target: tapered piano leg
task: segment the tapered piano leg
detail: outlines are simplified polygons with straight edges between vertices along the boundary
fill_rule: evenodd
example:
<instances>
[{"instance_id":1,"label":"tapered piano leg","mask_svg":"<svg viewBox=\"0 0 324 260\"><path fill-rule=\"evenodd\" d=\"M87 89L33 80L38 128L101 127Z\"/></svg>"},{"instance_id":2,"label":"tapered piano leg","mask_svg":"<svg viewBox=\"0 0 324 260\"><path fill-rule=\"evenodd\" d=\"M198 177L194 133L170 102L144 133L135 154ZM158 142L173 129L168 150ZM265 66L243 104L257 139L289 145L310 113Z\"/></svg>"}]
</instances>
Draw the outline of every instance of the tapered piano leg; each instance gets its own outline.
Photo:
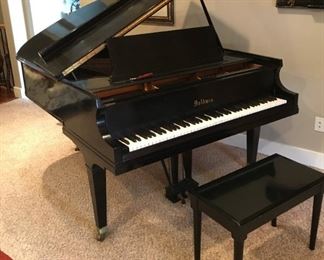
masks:
<instances>
[{"instance_id":1,"label":"tapered piano leg","mask_svg":"<svg viewBox=\"0 0 324 260\"><path fill-rule=\"evenodd\" d=\"M175 155L171 157L171 180L173 185L178 183L179 179L178 172L178 164L179 156L177 155Z\"/></svg>"},{"instance_id":2,"label":"tapered piano leg","mask_svg":"<svg viewBox=\"0 0 324 260\"><path fill-rule=\"evenodd\" d=\"M105 170L98 166L94 164L91 168L87 165L88 174L88 178L89 182L94 214L96 224L98 233L97 240L102 241L105 239L108 230L107 225L107 209L106 186L106 174Z\"/></svg>"},{"instance_id":3,"label":"tapered piano leg","mask_svg":"<svg viewBox=\"0 0 324 260\"><path fill-rule=\"evenodd\" d=\"M258 149L259 140L260 132L260 127L256 127L247 131L247 163L250 164L256 161Z\"/></svg>"},{"instance_id":4,"label":"tapered piano leg","mask_svg":"<svg viewBox=\"0 0 324 260\"><path fill-rule=\"evenodd\" d=\"M178 169L178 162L179 156L177 155L170 157L171 163L171 167L169 175L170 175L170 179L171 183L170 185L166 187L166 191L165 195L168 199L174 203L180 200L179 196L178 198L178 193L176 187L179 182Z\"/></svg>"},{"instance_id":5,"label":"tapered piano leg","mask_svg":"<svg viewBox=\"0 0 324 260\"><path fill-rule=\"evenodd\" d=\"M191 180L192 176L192 150L188 150L190 151L187 151L183 153L182 152L183 164L185 174L185 178L190 178Z\"/></svg>"}]
</instances>

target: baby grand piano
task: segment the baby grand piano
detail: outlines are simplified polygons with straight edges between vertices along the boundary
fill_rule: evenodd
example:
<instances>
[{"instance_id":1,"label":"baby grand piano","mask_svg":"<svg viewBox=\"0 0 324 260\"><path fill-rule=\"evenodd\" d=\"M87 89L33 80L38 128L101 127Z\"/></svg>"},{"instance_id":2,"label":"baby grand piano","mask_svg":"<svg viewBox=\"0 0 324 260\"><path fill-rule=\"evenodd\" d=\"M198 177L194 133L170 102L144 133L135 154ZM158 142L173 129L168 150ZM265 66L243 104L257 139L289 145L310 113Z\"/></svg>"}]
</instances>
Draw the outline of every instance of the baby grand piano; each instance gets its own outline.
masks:
<instances>
[{"instance_id":1,"label":"baby grand piano","mask_svg":"<svg viewBox=\"0 0 324 260\"><path fill-rule=\"evenodd\" d=\"M106 179L105 173L106 169L117 175L124 173L141 166L161 160L170 184L166 189L166 197L173 201L177 201L190 189L197 185L191 175L192 149L247 130L247 163L255 162L260 130L260 126L298 113L297 99L298 95L287 90L281 83L279 77L282 61L277 59L230 50L223 49L209 15L203 0L201 4L209 25L203 27L129 36L124 36L130 31L171 1L169 0L100 0L82 8L52 25L28 41L19 51L17 57L22 62L26 93L29 98L64 124L62 132L73 141L83 154L87 168L96 224L98 231L98 239L103 241L107 232ZM183 157L184 179L178 180L178 155ZM168 173L163 160L171 157L170 173Z\"/></svg>"}]
</instances>

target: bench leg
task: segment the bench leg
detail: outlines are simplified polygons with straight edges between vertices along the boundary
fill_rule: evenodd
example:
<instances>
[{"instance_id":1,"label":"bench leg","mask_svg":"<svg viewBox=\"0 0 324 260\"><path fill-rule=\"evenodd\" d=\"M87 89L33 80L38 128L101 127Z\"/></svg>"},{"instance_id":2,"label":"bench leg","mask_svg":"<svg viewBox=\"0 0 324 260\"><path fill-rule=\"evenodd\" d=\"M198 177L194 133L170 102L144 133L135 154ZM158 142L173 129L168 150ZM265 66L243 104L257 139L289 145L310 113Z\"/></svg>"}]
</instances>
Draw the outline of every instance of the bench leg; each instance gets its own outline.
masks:
<instances>
[{"instance_id":1,"label":"bench leg","mask_svg":"<svg viewBox=\"0 0 324 260\"><path fill-rule=\"evenodd\" d=\"M197 210L194 209L193 212L194 231L194 259L196 260L200 260L201 250L201 215L202 215L201 211Z\"/></svg>"},{"instance_id":2,"label":"bench leg","mask_svg":"<svg viewBox=\"0 0 324 260\"><path fill-rule=\"evenodd\" d=\"M313 250L315 249L316 239L319 221L321 211L321 207L322 203L323 195L324 194L320 193L314 196L313 205L312 221L311 226L310 242L309 247L312 251Z\"/></svg>"},{"instance_id":3,"label":"bench leg","mask_svg":"<svg viewBox=\"0 0 324 260\"><path fill-rule=\"evenodd\" d=\"M273 218L275 219L272 219L271 224L273 227L277 227L277 218Z\"/></svg>"},{"instance_id":4,"label":"bench leg","mask_svg":"<svg viewBox=\"0 0 324 260\"><path fill-rule=\"evenodd\" d=\"M246 237L237 237L235 238L234 236L234 260L243 260L244 243Z\"/></svg>"}]
</instances>

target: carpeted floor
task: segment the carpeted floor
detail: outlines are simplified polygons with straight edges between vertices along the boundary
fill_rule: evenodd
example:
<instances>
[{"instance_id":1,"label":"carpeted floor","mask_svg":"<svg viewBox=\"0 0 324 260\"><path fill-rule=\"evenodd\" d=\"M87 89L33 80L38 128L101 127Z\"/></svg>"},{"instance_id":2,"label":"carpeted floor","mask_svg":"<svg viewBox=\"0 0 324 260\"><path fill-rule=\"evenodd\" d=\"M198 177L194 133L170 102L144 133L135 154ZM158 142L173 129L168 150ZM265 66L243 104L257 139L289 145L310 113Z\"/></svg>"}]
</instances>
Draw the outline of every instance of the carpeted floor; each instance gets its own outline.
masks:
<instances>
[{"instance_id":1,"label":"carpeted floor","mask_svg":"<svg viewBox=\"0 0 324 260\"><path fill-rule=\"evenodd\" d=\"M62 133L57 121L29 101L16 100L0 105L0 249L14 259L150 259L193 259L192 224L191 209L188 202L186 205L169 203L164 197L165 177L159 162L117 177L107 172L109 224L109 235L104 242L97 242L94 238L95 228L85 167L81 154L74 151L74 145ZM324 222L322 213L316 251L309 251L308 245L312 200L309 200L279 217L277 229L267 224L249 235L245 245L245 259L324 259ZM202 183L230 172L244 165L245 151L216 143L194 151L194 177ZM202 245L202 259L232 259L233 246L231 236L223 227L203 216Z\"/></svg>"}]
</instances>

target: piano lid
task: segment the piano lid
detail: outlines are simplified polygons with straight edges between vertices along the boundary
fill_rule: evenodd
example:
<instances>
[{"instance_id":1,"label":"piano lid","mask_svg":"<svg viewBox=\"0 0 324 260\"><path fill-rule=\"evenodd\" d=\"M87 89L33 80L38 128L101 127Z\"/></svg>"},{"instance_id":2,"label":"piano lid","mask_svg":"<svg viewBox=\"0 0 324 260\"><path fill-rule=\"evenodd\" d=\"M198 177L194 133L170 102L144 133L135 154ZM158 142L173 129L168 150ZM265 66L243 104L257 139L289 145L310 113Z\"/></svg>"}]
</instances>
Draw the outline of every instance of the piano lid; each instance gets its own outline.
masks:
<instances>
[{"instance_id":1,"label":"piano lid","mask_svg":"<svg viewBox=\"0 0 324 260\"><path fill-rule=\"evenodd\" d=\"M31 66L42 70L51 76L59 79L67 75L105 48L107 39L117 36L122 36L134 28L146 19L168 4L172 0L98 0L80 9L55 23L32 38L24 45L20 49L17 54L17 59Z\"/></svg>"}]
</instances>

